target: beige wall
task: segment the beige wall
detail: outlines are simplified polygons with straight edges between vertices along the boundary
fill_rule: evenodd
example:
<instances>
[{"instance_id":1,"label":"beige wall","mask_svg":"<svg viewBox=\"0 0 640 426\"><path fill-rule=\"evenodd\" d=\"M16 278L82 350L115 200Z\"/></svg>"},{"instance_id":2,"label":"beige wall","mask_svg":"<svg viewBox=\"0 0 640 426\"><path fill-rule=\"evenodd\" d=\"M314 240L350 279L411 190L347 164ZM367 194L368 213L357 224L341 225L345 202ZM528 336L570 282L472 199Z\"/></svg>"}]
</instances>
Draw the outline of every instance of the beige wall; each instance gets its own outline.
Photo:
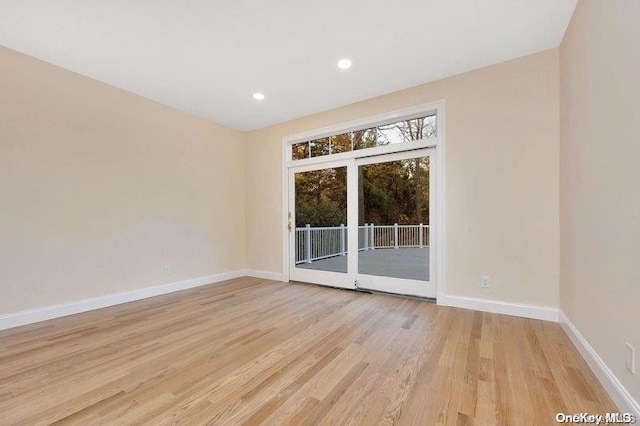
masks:
<instances>
[{"instance_id":1,"label":"beige wall","mask_svg":"<svg viewBox=\"0 0 640 426\"><path fill-rule=\"evenodd\" d=\"M0 314L19 311L244 268L244 135L4 48L0 48L0 242ZM163 275L163 265L173 265L173 275Z\"/></svg>"},{"instance_id":2,"label":"beige wall","mask_svg":"<svg viewBox=\"0 0 640 426\"><path fill-rule=\"evenodd\" d=\"M282 273L281 252L281 140L283 136L436 100L446 99L447 126L446 269L449 294L553 306L558 305L558 50L551 50L257 131L245 135L208 122L3 48L0 52L0 241L1 288L0 313L8 313L244 268ZM478 281L482 274L492 275L492 289L482 292ZM163 265L173 266L172 276L163 275Z\"/></svg>"},{"instance_id":3,"label":"beige wall","mask_svg":"<svg viewBox=\"0 0 640 426\"><path fill-rule=\"evenodd\" d=\"M640 356L640 60L638 52L640 4L637 0L581 0L578 5L561 46L561 231L561 308L635 398L640 401L640 371L634 376L625 369L625 340L634 344Z\"/></svg>"},{"instance_id":4,"label":"beige wall","mask_svg":"<svg viewBox=\"0 0 640 426\"><path fill-rule=\"evenodd\" d=\"M511 61L249 133L246 147L247 262L250 269L281 272L282 138L288 135L441 99L446 100L446 140L447 148L446 171L446 274L449 294L487 298L556 307L558 303L559 257L559 99L558 50L554 49ZM480 289L480 277L484 273L492 276L492 289L487 292Z\"/></svg>"}]
</instances>

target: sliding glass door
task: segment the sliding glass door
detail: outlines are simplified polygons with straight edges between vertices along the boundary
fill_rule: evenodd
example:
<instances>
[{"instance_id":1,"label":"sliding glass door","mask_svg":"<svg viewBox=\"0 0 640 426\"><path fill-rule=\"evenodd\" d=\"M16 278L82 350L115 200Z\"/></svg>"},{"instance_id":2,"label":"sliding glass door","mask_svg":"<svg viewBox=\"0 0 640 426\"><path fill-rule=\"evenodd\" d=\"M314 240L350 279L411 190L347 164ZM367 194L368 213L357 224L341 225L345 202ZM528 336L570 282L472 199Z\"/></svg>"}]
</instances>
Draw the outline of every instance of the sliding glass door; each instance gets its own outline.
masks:
<instances>
[{"instance_id":1,"label":"sliding glass door","mask_svg":"<svg viewBox=\"0 0 640 426\"><path fill-rule=\"evenodd\" d=\"M433 260L431 253L433 229L433 166L432 149L419 150L289 168L289 204L290 278L295 281L308 282L344 288L359 288L424 297L436 297L435 285L431 280Z\"/></svg>"}]
</instances>

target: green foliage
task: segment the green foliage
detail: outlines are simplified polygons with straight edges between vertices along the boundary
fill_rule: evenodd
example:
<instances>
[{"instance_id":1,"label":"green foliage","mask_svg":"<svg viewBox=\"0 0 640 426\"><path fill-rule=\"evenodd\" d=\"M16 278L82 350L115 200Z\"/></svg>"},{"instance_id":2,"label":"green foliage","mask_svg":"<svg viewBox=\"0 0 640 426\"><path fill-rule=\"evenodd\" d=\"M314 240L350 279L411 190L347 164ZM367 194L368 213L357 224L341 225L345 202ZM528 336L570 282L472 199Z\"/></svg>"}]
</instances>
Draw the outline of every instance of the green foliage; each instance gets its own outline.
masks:
<instances>
[{"instance_id":1,"label":"green foliage","mask_svg":"<svg viewBox=\"0 0 640 426\"><path fill-rule=\"evenodd\" d=\"M426 159L413 160L407 160L361 166L361 177L363 184L359 196L363 198L361 205L365 213L359 217L359 224L372 223L383 225L389 225L394 223L409 224L428 223L429 209L429 171Z\"/></svg>"},{"instance_id":2,"label":"green foliage","mask_svg":"<svg viewBox=\"0 0 640 426\"><path fill-rule=\"evenodd\" d=\"M347 224L346 171L346 166L341 168L327 169L300 173L296 174L296 228L309 224L313 226L338 226L342 223Z\"/></svg>"},{"instance_id":3,"label":"green foliage","mask_svg":"<svg viewBox=\"0 0 640 426\"><path fill-rule=\"evenodd\" d=\"M329 226L338 226L341 224L347 224L346 210L341 208L339 204L332 200L324 199L317 203L300 203L296 209L296 227L302 227L309 223L312 227Z\"/></svg>"},{"instance_id":4,"label":"green foliage","mask_svg":"<svg viewBox=\"0 0 640 426\"><path fill-rule=\"evenodd\" d=\"M427 158L420 158L361 166L359 171L361 183L359 197L361 197L360 207L363 211L359 219L360 225L367 223L374 223L379 225L428 223L429 211L429 167ZM336 226L347 223L347 192L346 167L299 173L296 175L296 227L302 227L309 223L312 227L322 226Z\"/></svg>"}]
</instances>

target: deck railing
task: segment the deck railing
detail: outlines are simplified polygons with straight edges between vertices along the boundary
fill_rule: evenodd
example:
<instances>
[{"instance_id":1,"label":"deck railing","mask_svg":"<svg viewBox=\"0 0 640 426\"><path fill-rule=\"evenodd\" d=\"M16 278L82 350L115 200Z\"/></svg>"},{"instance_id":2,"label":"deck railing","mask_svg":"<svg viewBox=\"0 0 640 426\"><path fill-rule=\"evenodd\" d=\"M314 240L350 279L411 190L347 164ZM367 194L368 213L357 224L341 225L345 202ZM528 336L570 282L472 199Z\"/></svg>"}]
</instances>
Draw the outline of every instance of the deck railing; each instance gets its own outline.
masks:
<instances>
[{"instance_id":1,"label":"deck railing","mask_svg":"<svg viewBox=\"0 0 640 426\"><path fill-rule=\"evenodd\" d=\"M308 225L296 228L296 264L305 263L310 263L317 260L338 256L345 256L347 252L347 227L342 224L336 227L312 227ZM429 246L429 225L420 224L416 225L382 225L367 224L358 227L358 251L373 250L383 248L421 248Z\"/></svg>"}]
</instances>

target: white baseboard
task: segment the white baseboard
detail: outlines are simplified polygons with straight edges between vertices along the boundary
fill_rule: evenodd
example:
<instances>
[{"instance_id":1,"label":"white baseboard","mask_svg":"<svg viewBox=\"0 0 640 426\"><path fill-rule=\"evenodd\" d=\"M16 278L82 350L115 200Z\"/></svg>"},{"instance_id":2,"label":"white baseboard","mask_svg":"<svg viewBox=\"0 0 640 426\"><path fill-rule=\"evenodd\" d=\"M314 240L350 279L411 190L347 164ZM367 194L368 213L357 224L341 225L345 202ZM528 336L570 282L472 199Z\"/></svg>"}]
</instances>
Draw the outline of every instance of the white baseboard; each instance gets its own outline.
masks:
<instances>
[{"instance_id":1,"label":"white baseboard","mask_svg":"<svg viewBox=\"0 0 640 426\"><path fill-rule=\"evenodd\" d=\"M18 312L4 315L0 315L0 330L6 329L47 320L102 308L138 300L223 281L241 277L246 275L245 270L237 270L171 283L124 292L91 298L78 301Z\"/></svg>"},{"instance_id":2,"label":"white baseboard","mask_svg":"<svg viewBox=\"0 0 640 426\"><path fill-rule=\"evenodd\" d=\"M444 305L448 306L487 312L502 314L535 319L558 322L558 309L556 308L516 303L469 297L446 295L444 298Z\"/></svg>"},{"instance_id":3,"label":"white baseboard","mask_svg":"<svg viewBox=\"0 0 640 426\"><path fill-rule=\"evenodd\" d=\"M560 324L576 348L585 360L598 379L614 402L622 412L627 412L634 413L636 418L640 418L640 405L626 389L589 343L562 311L559 312L559 320Z\"/></svg>"},{"instance_id":4,"label":"white baseboard","mask_svg":"<svg viewBox=\"0 0 640 426\"><path fill-rule=\"evenodd\" d=\"M244 270L246 276L247 276L278 281L287 282L285 274L273 272L256 270Z\"/></svg>"}]
</instances>

